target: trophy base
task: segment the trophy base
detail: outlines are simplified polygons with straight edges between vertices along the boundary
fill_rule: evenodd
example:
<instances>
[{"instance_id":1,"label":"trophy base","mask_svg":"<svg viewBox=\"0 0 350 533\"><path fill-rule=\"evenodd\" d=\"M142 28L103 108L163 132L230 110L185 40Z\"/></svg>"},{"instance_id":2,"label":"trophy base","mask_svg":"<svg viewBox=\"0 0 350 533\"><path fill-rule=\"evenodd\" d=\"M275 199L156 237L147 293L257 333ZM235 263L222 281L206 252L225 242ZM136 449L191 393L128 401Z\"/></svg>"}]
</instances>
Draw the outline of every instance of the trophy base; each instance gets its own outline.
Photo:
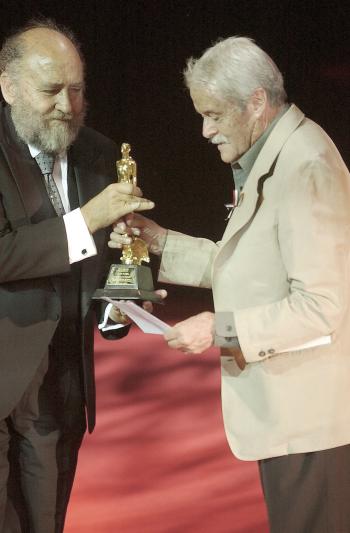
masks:
<instances>
[{"instance_id":1,"label":"trophy base","mask_svg":"<svg viewBox=\"0 0 350 533\"><path fill-rule=\"evenodd\" d=\"M106 283L104 288L96 290L92 298L99 299L107 297L114 300L147 300L156 303L162 302L162 298L154 291L152 275L150 267L141 265L112 264L110 268Z\"/></svg>"},{"instance_id":2,"label":"trophy base","mask_svg":"<svg viewBox=\"0 0 350 533\"><path fill-rule=\"evenodd\" d=\"M92 298L95 299L99 299L107 297L113 300L135 300L150 301L154 303L158 303L162 302L162 298L155 292L142 290L141 289L132 291L133 290L111 289L97 289L94 294Z\"/></svg>"}]
</instances>

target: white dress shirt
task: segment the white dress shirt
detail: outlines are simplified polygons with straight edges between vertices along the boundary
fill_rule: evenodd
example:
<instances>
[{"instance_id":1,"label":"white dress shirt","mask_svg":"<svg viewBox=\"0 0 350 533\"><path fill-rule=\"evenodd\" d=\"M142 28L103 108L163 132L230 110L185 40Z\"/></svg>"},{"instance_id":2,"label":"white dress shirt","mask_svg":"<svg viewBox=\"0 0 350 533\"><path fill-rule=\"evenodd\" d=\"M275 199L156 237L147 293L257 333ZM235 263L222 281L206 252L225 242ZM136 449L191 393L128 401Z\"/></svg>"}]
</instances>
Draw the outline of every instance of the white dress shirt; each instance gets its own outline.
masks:
<instances>
[{"instance_id":1,"label":"white dress shirt","mask_svg":"<svg viewBox=\"0 0 350 533\"><path fill-rule=\"evenodd\" d=\"M57 156L55 160L53 172L53 177L59 191L66 213L63 217L67 236L69 259L70 264L77 262L97 254L95 243L82 214L80 208L70 211L68 192L68 187L67 172L68 168L67 159L67 153L65 152ZM34 146L29 144L28 147L33 158L35 158L41 151Z\"/></svg>"}]
</instances>

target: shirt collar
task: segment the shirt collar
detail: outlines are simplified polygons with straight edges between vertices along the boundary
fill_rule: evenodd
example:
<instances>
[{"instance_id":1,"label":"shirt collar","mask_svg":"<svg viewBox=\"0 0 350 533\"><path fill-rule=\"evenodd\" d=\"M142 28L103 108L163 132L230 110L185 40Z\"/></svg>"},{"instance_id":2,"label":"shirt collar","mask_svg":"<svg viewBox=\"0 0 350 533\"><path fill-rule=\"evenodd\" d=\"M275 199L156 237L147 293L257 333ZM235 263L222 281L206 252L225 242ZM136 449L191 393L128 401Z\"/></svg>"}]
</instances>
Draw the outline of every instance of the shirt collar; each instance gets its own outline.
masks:
<instances>
[{"instance_id":1,"label":"shirt collar","mask_svg":"<svg viewBox=\"0 0 350 533\"><path fill-rule=\"evenodd\" d=\"M289 109L289 105L285 105L272 121L264 132L248 150L248 151L244 154L235 162L231 164L232 169L235 175L235 171L241 169L243 170L245 178L247 178L258 156L271 132L284 113Z\"/></svg>"},{"instance_id":2,"label":"shirt collar","mask_svg":"<svg viewBox=\"0 0 350 533\"><path fill-rule=\"evenodd\" d=\"M31 144L28 144L28 147L32 158L35 158L38 154L42 152L43 151L39 149L35 146ZM56 155L56 160L65 161L67 160L67 152L65 151L63 152L61 152L57 157Z\"/></svg>"},{"instance_id":3,"label":"shirt collar","mask_svg":"<svg viewBox=\"0 0 350 533\"><path fill-rule=\"evenodd\" d=\"M38 149L38 148L31 144L28 144L28 146L30 153L32 157L33 158L34 158L42 151Z\"/></svg>"}]
</instances>

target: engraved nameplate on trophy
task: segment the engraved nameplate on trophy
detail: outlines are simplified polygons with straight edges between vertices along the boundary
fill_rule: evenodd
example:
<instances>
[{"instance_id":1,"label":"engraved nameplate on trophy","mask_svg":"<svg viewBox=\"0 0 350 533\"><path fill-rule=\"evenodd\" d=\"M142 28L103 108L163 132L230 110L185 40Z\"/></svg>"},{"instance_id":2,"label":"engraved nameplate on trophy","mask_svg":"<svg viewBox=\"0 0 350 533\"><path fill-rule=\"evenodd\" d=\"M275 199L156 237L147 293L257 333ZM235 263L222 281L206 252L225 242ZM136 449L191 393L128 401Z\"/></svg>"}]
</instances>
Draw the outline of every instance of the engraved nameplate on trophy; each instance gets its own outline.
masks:
<instances>
[{"instance_id":1,"label":"engraved nameplate on trophy","mask_svg":"<svg viewBox=\"0 0 350 533\"><path fill-rule=\"evenodd\" d=\"M152 274L150 267L141 263L149 263L150 260L146 243L141 239L137 237L132 237L132 243L122 246L122 254L120 259L120 263L111 265L104 289L97 289L94 294L93 298L107 297L118 300L133 299L148 300L154 302L161 302L161 297L154 290ZM123 143L121 147L122 158L116 164L118 178L118 182L137 184L137 167L136 163L130 155L131 146L127 143Z\"/></svg>"}]
</instances>

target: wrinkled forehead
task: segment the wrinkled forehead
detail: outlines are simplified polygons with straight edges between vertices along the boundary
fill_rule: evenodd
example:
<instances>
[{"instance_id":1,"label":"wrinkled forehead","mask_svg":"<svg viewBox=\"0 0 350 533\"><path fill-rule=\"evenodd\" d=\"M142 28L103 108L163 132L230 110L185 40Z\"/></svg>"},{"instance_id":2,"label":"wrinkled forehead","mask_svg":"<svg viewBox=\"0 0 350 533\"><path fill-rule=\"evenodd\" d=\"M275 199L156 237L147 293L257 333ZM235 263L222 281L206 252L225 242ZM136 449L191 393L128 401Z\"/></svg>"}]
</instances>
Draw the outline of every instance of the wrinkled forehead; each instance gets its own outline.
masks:
<instances>
[{"instance_id":1,"label":"wrinkled forehead","mask_svg":"<svg viewBox=\"0 0 350 533\"><path fill-rule=\"evenodd\" d=\"M202 86L196 85L190 88L190 95L195 109L198 113L202 114L206 114L212 112L222 112L233 104L224 99L220 97L214 92L208 88Z\"/></svg>"},{"instance_id":2,"label":"wrinkled forehead","mask_svg":"<svg viewBox=\"0 0 350 533\"><path fill-rule=\"evenodd\" d=\"M24 70L24 74L30 72L34 73L39 76L50 76L54 75L61 76L67 76L72 78L83 79L84 73L83 63L77 50L71 41L61 33L43 28L37 28L26 32L23 36L24 52L22 59Z\"/></svg>"}]
</instances>

